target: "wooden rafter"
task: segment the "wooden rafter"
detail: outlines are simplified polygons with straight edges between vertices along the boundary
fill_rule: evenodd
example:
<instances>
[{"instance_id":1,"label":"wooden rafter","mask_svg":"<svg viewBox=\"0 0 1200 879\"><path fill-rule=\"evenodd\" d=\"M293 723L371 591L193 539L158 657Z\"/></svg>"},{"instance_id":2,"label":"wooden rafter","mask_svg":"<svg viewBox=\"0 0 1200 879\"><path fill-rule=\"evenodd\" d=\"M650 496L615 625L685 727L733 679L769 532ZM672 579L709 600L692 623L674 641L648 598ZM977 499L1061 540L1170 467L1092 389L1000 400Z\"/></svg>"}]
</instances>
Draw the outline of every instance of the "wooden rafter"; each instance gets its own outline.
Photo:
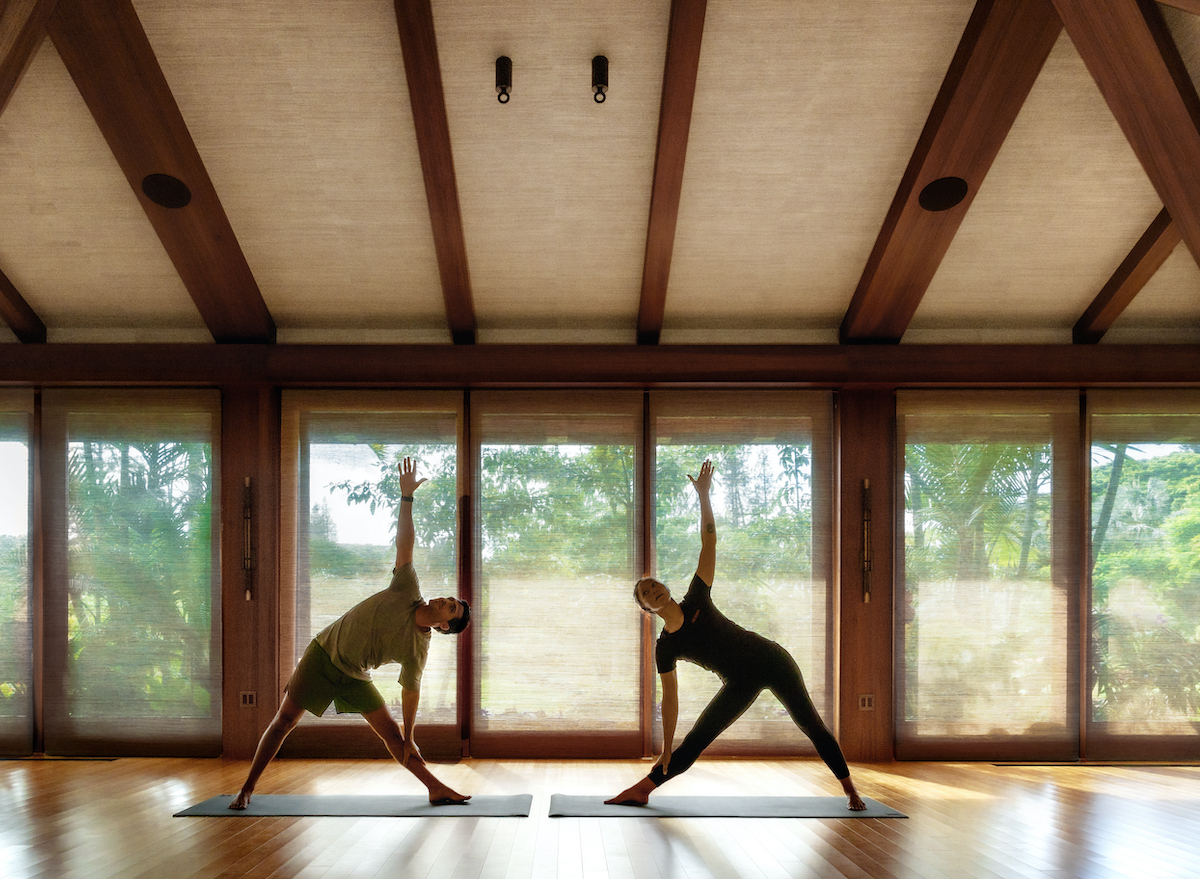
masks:
<instances>
[{"instance_id":1,"label":"wooden rafter","mask_svg":"<svg viewBox=\"0 0 1200 879\"><path fill-rule=\"evenodd\" d=\"M1194 258L1200 263L1200 179L1195 170L1200 167L1200 100L1158 7L1148 0L1054 0L1070 37L1165 206Z\"/></svg>"},{"instance_id":2,"label":"wooden rafter","mask_svg":"<svg viewBox=\"0 0 1200 879\"><path fill-rule=\"evenodd\" d=\"M968 24L841 325L840 338L843 343L895 343L901 339L982 182L1062 29L1050 0L979 0ZM928 184L945 177L957 177L967 183L966 196L955 206L937 212L920 206L919 195Z\"/></svg>"},{"instance_id":3,"label":"wooden rafter","mask_svg":"<svg viewBox=\"0 0 1200 879\"><path fill-rule=\"evenodd\" d=\"M0 316L20 341L27 343L44 343L47 339L47 330L45 325L4 273L0 271Z\"/></svg>"},{"instance_id":4,"label":"wooden rafter","mask_svg":"<svg viewBox=\"0 0 1200 879\"><path fill-rule=\"evenodd\" d=\"M130 0L60 0L46 25L49 35L216 342L274 342L275 325ZM153 174L169 175L184 183L190 191L190 202L182 208L163 207L144 194L143 180Z\"/></svg>"},{"instance_id":5,"label":"wooden rafter","mask_svg":"<svg viewBox=\"0 0 1200 879\"><path fill-rule=\"evenodd\" d=\"M1124 310L1170 255L1181 240L1180 234L1168 211L1164 208L1156 217L1132 250L1084 313L1073 328L1073 341L1077 344L1093 344L1099 342Z\"/></svg>"},{"instance_id":6,"label":"wooden rafter","mask_svg":"<svg viewBox=\"0 0 1200 879\"><path fill-rule=\"evenodd\" d=\"M430 0L396 0L395 8L413 118L424 178L435 248L449 327L454 344L474 344L476 332L476 320L441 76Z\"/></svg>"},{"instance_id":7,"label":"wooden rafter","mask_svg":"<svg viewBox=\"0 0 1200 879\"><path fill-rule=\"evenodd\" d=\"M0 5L0 115L46 34L46 22L54 10L57 0L8 0Z\"/></svg>"},{"instance_id":8,"label":"wooden rafter","mask_svg":"<svg viewBox=\"0 0 1200 879\"><path fill-rule=\"evenodd\" d=\"M637 332L637 344L657 344L661 333L680 199L706 9L706 0L672 0L660 112L656 159L652 189Z\"/></svg>"}]
</instances>

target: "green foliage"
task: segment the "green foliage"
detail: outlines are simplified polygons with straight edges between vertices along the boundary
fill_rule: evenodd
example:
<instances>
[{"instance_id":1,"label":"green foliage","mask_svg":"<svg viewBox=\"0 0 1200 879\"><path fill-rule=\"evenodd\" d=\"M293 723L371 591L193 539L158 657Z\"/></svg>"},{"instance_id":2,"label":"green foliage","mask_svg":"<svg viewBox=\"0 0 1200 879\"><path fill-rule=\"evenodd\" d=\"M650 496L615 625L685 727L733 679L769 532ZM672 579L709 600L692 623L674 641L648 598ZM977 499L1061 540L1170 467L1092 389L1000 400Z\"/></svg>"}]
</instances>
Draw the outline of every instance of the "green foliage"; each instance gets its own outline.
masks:
<instances>
[{"instance_id":1,"label":"green foliage","mask_svg":"<svg viewBox=\"0 0 1200 879\"><path fill-rule=\"evenodd\" d=\"M198 681L207 678L210 656L212 608L211 449L207 444L162 442L116 444L85 441L70 444L68 471L69 546L68 627L70 662L67 686L80 714L96 716L209 716L213 697Z\"/></svg>"}]
</instances>

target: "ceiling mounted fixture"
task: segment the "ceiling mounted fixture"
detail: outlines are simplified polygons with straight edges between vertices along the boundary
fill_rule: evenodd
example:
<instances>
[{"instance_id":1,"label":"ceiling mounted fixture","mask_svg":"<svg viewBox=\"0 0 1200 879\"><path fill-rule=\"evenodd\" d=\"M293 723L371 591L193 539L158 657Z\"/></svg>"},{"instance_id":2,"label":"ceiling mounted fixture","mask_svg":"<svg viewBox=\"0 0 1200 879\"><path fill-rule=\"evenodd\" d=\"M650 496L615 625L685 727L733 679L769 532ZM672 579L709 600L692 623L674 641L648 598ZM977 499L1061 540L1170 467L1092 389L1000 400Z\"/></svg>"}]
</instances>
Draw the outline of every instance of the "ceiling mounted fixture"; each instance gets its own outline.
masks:
<instances>
[{"instance_id":1,"label":"ceiling mounted fixture","mask_svg":"<svg viewBox=\"0 0 1200 879\"><path fill-rule=\"evenodd\" d=\"M920 206L929 212L938 212L947 210L956 206L964 199L968 191L968 184L960 177L944 177L933 181L924 187L921 191L918 198Z\"/></svg>"},{"instance_id":2,"label":"ceiling mounted fixture","mask_svg":"<svg viewBox=\"0 0 1200 879\"><path fill-rule=\"evenodd\" d=\"M141 187L144 194L152 201L161 206L172 209L183 208L189 204L192 196L189 188L180 180L170 175L156 173L148 175L142 180Z\"/></svg>"},{"instance_id":3,"label":"ceiling mounted fixture","mask_svg":"<svg viewBox=\"0 0 1200 879\"><path fill-rule=\"evenodd\" d=\"M608 58L603 55L596 55L592 60L592 86L595 103L603 103L606 98L606 93L608 86Z\"/></svg>"},{"instance_id":4,"label":"ceiling mounted fixture","mask_svg":"<svg viewBox=\"0 0 1200 879\"><path fill-rule=\"evenodd\" d=\"M512 86L512 60L507 56L501 56L496 59L495 66L495 78L498 103L508 103Z\"/></svg>"}]
</instances>

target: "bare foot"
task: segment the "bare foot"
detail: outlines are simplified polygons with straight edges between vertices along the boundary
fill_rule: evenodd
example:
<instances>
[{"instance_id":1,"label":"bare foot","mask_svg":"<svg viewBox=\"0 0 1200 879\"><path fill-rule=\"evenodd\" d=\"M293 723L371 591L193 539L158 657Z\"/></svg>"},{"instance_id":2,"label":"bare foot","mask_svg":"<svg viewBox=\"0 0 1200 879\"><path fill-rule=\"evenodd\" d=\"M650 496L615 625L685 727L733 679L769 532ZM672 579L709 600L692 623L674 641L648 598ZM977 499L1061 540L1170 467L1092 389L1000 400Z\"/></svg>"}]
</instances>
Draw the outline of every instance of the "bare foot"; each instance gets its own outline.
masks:
<instances>
[{"instance_id":1,"label":"bare foot","mask_svg":"<svg viewBox=\"0 0 1200 879\"><path fill-rule=\"evenodd\" d=\"M459 804L464 803L471 798L470 795L462 795L447 786L443 784L429 788L429 800L432 805L442 805Z\"/></svg>"},{"instance_id":2,"label":"bare foot","mask_svg":"<svg viewBox=\"0 0 1200 879\"><path fill-rule=\"evenodd\" d=\"M853 811L862 811L867 809L866 805L857 792L853 783L849 777L841 780L841 782L844 790L848 798L848 808Z\"/></svg>"},{"instance_id":3,"label":"bare foot","mask_svg":"<svg viewBox=\"0 0 1200 879\"><path fill-rule=\"evenodd\" d=\"M228 808L234 810L243 810L249 805L252 795L252 791L243 790L229 803Z\"/></svg>"},{"instance_id":4,"label":"bare foot","mask_svg":"<svg viewBox=\"0 0 1200 879\"><path fill-rule=\"evenodd\" d=\"M606 804L632 805L647 805L650 793L654 785L646 778L614 797L605 801Z\"/></svg>"}]
</instances>

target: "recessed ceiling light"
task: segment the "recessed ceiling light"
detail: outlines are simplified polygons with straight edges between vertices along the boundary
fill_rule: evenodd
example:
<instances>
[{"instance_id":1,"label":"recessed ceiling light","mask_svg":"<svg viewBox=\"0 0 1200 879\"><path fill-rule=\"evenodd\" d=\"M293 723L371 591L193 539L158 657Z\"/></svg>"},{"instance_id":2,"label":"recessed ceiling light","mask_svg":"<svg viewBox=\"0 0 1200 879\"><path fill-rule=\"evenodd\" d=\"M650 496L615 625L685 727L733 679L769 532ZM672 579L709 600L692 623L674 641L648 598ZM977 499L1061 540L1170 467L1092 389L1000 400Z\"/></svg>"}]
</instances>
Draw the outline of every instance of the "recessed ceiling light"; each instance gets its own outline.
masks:
<instances>
[{"instance_id":1,"label":"recessed ceiling light","mask_svg":"<svg viewBox=\"0 0 1200 879\"><path fill-rule=\"evenodd\" d=\"M932 182L923 188L919 195L919 203L923 209L933 212L938 212L947 210L959 204L965 197L968 191L968 185L965 180L958 177L943 177Z\"/></svg>"},{"instance_id":2,"label":"recessed ceiling light","mask_svg":"<svg viewBox=\"0 0 1200 879\"><path fill-rule=\"evenodd\" d=\"M183 208L189 204L191 199L191 193L188 187L180 180L170 175L164 174L150 174L144 178L141 185L143 193L151 200L161 206L173 209Z\"/></svg>"}]
</instances>

